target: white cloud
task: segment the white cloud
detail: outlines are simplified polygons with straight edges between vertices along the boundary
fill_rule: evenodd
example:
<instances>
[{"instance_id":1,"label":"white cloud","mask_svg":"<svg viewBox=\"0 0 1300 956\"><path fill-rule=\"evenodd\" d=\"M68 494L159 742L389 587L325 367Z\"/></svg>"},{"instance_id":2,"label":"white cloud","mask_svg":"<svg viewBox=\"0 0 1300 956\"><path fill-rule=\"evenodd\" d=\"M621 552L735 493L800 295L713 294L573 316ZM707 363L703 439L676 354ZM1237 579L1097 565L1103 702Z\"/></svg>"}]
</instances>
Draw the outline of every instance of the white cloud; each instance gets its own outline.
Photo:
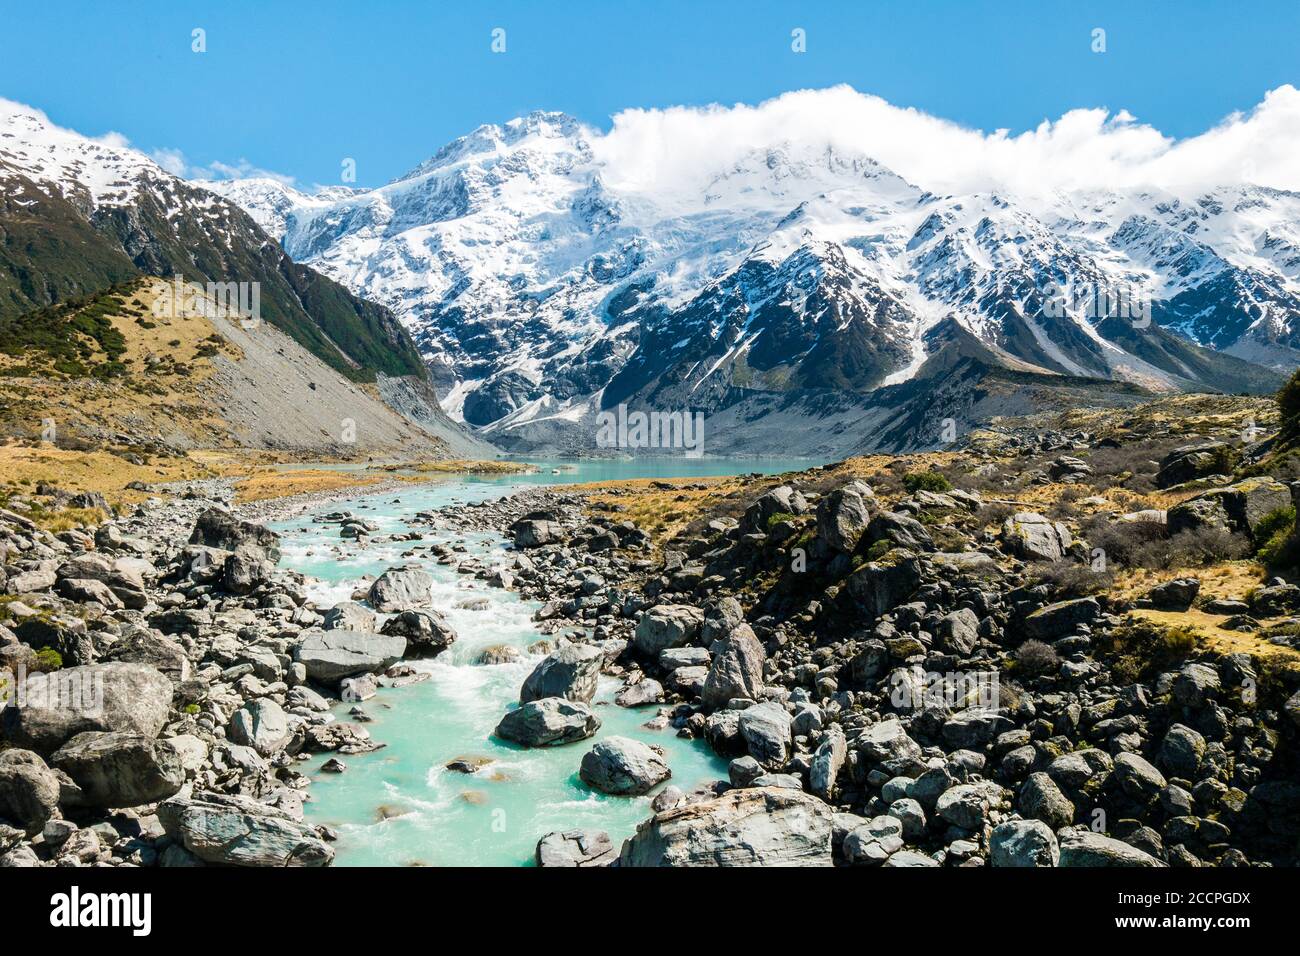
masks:
<instances>
[{"instance_id":1,"label":"white cloud","mask_svg":"<svg viewBox=\"0 0 1300 956\"><path fill-rule=\"evenodd\" d=\"M1064 189L1155 187L1178 192L1246 181L1300 191L1300 91L1286 85L1272 91L1251 112L1231 115L1203 134L1177 141L1122 110L1078 109L1015 136L1005 130L982 132L842 86L787 93L757 105L630 109L615 115L610 133L596 136L594 145L606 184L625 193L695 191L754 151L778 147L805 157L823 156L828 148L844 155L868 156L920 187L939 193L1000 190L1029 195Z\"/></svg>"}]
</instances>

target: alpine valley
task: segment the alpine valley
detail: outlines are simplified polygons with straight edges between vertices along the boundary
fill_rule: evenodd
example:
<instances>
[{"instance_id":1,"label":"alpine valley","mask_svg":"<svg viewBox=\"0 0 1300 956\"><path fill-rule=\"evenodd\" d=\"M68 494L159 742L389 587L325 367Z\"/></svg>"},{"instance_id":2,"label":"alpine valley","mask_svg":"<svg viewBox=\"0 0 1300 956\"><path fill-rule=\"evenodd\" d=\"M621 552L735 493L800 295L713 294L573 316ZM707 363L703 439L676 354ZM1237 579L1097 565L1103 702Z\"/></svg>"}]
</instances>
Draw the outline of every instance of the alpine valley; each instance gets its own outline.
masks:
<instances>
[{"instance_id":1,"label":"alpine valley","mask_svg":"<svg viewBox=\"0 0 1300 956\"><path fill-rule=\"evenodd\" d=\"M617 407L705 412L709 453L753 453L779 447L790 453L824 456L937 446L945 429L1057 407L1129 404L1166 392L1270 393L1300 360L1300 194L1247 183L1185 190L1068 188L1019 194L1001 188L953 193L906 179L867 154L804 134L718 150L714 167L703 159L688 175L638 180L611 157L606 135L562 114L538 112L458 138L395 181L374 189L329 188L310 195L270 178L197 182L243 208L294 257L399 317L428 366L446 412L501 448L524 453L592 451L598 411ZM1051 306L1054 289L1124 290L1147 307L1146 317ZM859 96L838 88L798 96Z\"/></svg>"}]
</instances>

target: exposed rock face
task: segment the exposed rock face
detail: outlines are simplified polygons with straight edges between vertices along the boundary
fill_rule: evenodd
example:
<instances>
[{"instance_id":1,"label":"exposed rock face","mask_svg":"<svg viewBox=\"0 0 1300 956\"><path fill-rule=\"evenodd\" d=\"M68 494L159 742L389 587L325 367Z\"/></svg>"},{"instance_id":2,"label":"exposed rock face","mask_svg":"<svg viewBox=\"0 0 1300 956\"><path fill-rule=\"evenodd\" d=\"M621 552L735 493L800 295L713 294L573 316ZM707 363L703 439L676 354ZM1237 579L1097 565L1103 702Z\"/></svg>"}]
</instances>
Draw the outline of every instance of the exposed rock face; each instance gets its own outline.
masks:
<instances>
[{"instance_id":1,"label":"exposed rock face","mask_svg":"<svg viewBox=\"0 0 1300 956\"><path fill-rule=\"evenodd\" d=\"M641 617L635 631L634 644L639 651L656 659L663 650L684 645L692 641L699 632L704 619L703 611L693 606L665 604L647 610Z\"/></svg>"},{"instance_id":2,"label":"exposed rock face","mask_svg":"<svg viewBox=\"0 0 1300 956\"><path fill-rule=\"evenodd\" d=\"M330 630L374 631L376 627L376 615L372 610L354 601L343 601L326 611L321 629Z\"/></svg>"},{"instance_id":3,"label":"exposed rock face","mask_svg":"<svg viewBox=\"0 0 1300 956\"><path fill-rule=\"evenodd\" d=\"M153 667L131 663L105 663L68 668L49 674L28 675L25 689L26 701L22 706L9 706L0 715L5 739L16 746L51 754L75 735L87 731L124 731L155 738L164 725L172 702L173 684L168 678Z\"/></svg>"},{"instance_id":4,"label":"exposed rock face","mask_svg":"<svg viewBox=\"0 0 1300 956\"><path fill-rule=\"evenodd\" d=\"M548 697L527 702L514 710L507 712L498 724L495 731L498 736L526 746L551 746L574 742L591 737L599 729L601 722L586 704L557 697Z\"/></svg>"},{"instance_id":5,"label":"exposed rock face","mask_svg":"<svg viewBox=\"0 0 1300 956\"><path fill-rule=\"evenodd\" d=\"M540 662L523 684L520 693L520 702L525 703L543 698L556 697L588 703L594 698L604 655L600 649L588 645L571 643L550 654Z\"/></svg>"},{"instance_id":6,"label":"exposed rock face","mask_svg":"<svg viewBox=\"0 0 1300 956\"><path fill-rule=\"evenodd\" d=\"M167 833L198 859L208 863L238 866L325 866L333 860L334 852L313 829L294 819L290 813L247 798L207 793L195 798L174 797L158 806L158 817Z\"/></svg>"},{"instance_id":7,"label":"exposed rock face","mask_svg":"<svg viewBox=\"0 0 1300 956\"><path fill-rule=\"evenodd\" d=\"M432 609L405 610L386 621L380 631L387 635L397 635L405 638L407 642L406 656L411 657L433 657L450 647L456 640L456 632L442 613Z\"/></svg>"},{"instance_id":8,"label":"exposed rock face","mask_svg":"<svg viewBox=\"0 0 1300 956\"><path fill-rule=\"evenodd\" d=\"M1001 867L1055 867L1061 855L1056 837L1051 828L1039 820L1004 821L992 830L989 843L991 865Z\"/></svg>"},{"instance_id":9,"label":"exposed rock face","mask_svg":"<svg viewBox=\"0 0 1300 956\"><path fill-rule=\"evenodd\" d=\"M618 858L618 851L605 831L595 830L572 830L545 834L538 843L536 850L536 862L539 867L560 868L582 868L608 866Z\"/></svg>"},{"instance_id":10,"label":"exposed rock face","mask_svg":"<svg viewBox=\"0 0 1300 956\"><path fill-rule=\"evenodd\" d=\"M854 480L834 490L818 502L817 511L818 537L833 551L850 554L856 549L859 541L871 518L871 510L876 501L871 487L863 482Z\"/></svg>"},{"instance_id":11,"label":"exposed rock face","mask_svg":"<svg viewBox=\"0 0 1300 956\"><path fill-rule=\"evenodd\" d=\"M809 772L809 789L813 794L829 802L835 795L837 778L847 756L847 743L843 732L836 724L827 729L823 740L816 751Z\"/></svg>"},{"instance_id":12,"label":"exposed rock face","mask_svg":"<svg viewBox=\"0 0 1300 956\"><path fill-rule=\"evenodd\" d=\"M1006 520L1002 529L1003 545L1011 552L1025 559L1054 561L1062 558L1072 543L1070 532L1063 523L1051 521L1039 514L1032 512L1017 512Z\"/></svg>"},{"instance_id":13,"label":"exposed rock face","mask_svg":"<svg viewBox=\"0 0 1300 956\"><path fill-rule=\"evenodd\" d=\"M1158 487L1167 488L1199 478L1230 473L1236 456L1230 445L1221 441L1210 441L1183 446L1175 449L1164 458L1154 480Z\"/></svg>"},{"instance_id":14,"label":"exposed rock face","mask_svg":"<svg viewBox=\"0 0 1300 956\"><path fill-rule=\"evenodd\" d=\"M922 582L921 568L914 554L906 549L894 549L878 561L867 562L851 574L846 581L846 590L864 615L874 618L891 610L909 599Z\"/></svg>"},{"instance_id":15,"label":"exposed rock face","mask_svg":"<svg viewBox=\"0 0 1300 956\"><path fill-rule=\"evenodd\" d=\"M547 519L532 519L519 521L514 527L514 543L516 548L523 550L536 548L562 540L563 536L563 527L558 522Z\"/></svg>"},{"instance_id":16,"label":"exposed rock face","mask_svg":"<svg viewBox=\"0 0 1300 956\"><path fill-rule=\"evenodd\" d=\"M406 639L399 636L335 629L336 630L308 632L296 652L296 660L304 666L308 678L326 684L334 684L345 678L365 673L379 672L401 659L406 649Z\"/></svg>"},{"instance_id":17,"label":"exposed rock face","mask_svg":"<svg viewBox=\"0 0 1300 956\"><path fill-rule=\"evenodd\" d=\"M739 719L739 731L751 756L765 767L774 769L783 766L788 756L791 743L791 715L778 703L766 702L749 707L741 712Z\"/></svg>"},{"instance_id":18,"label":"exposed rock face","mask_svg":"<svg viewBox=\"0 0 1300 956\"><path fill-rule=\"evenodd\" d=\"M1100 612L1100 608L1095 598L1086 597L1050 604L1038 609L1025 618L1025 629L1029 636L1042 640L1050 641L1073 632L1077 626L1095 620Z\"/></svg>"},{"instance_id":19,"label":"exposed rock face","mask_svg":"<svg viewBox=\"0 0 1300 956\"><path fill-rule=\"evenodd\" d=\"M1157 859L1142 850L1116 839L1086 829L1065 831L1059 834L1060 850L1059 867L1159 867L1164 865Z\"/></svg>"},{"instance_id":20,"label":"exposed rock face","mask_svg":"<svg viewBox=\"0 0 1300 956\"><path fill-rule=\"evenodd\" d=\"M780 514L801 515L809 509L804 496L787 485L782 485L762 494L747 509L741 522L742 531L750 533L767 531L769 520Z\"/></svg>"},{"instance_id":21,"label":"exposed rock face","mask_svg":"<svg viewBox=\"0 0 1300 956\"><path fill-rule=\"evenodd\" d=\"M1287 485L1275 479L1261 477L1246 479L1235 484L1212 490L1169 508L1167 517L1170 534L1207 527L1219 527L1252 536L1265 517L1291 505L1291 492Z\"/></svg>"},{"instance_id":22,"label":"exposed rock face","mask_svg":"<svg viewBox=\"0 0 1300 956\"><path fill-rule=\"evenodd\" d=\"M725 706L733 698L758 699L763 686L763 665L766 659L766 652L748 624L740 623L733 628L729 634L718 642L720 646L712 661L703 689L705 707L716 708Z\"/></svg>"},{"instance_id":23,"label":"exposed rock face","mask_svg":"<svg viewBox=\"0 0 1300 956\"><path fill-rule=\"evenodd\" d=\"M236 743L250 746L263 756L270 756L284 748L292 735L285 713L278 703L268 698L251 700L231 716L227 736Z\"/></svg>"},{"instance_id":24,"label":"exposed rock face","mask_svg":"<svg viewBox=\"0 0 1300 956\"><path fill-rule=\"evenodd\" d=\"M579 772L580 778L591 787L604 793L623 796L644 794L671 776L671 772L661 752L642 742L622 736L612 736L599 741L582 759Z\"/></svg>"},{"instance_id":25,"label":"exposed rock face","mask_svg":"<svg viewBox=\"0 0 1300 956\"><path fill-rule=\"evenodd\" d=\"M1151 589L1147 595L1152 607L1165 610L1185 610L1189 608L1199 593L1200 581L1192 577L1183 577L1164 582Z\"/></svg>"},{"instance_id":26,"label":"exposed rock face","mask_svg":"<svg viewBox=\"0 0 1300 956\"><path fill-rule=\"evenodd\" d=\"M619 859L622 866L831 866L832 810L827 804L802 792L781 788L752 788L729 791L721 796L657 814L639 826L637 834L624 843Z\"/></svg>"},{"instance_id":27,"label":"exposed rock face","mask_svg":"<svg viewBox=\"0 0 1300 956\"><path fill-rule=\"evenodd\" d=\"M280 535L260 525L238 519L225 510L213 507L203 512L197 520L190 537L190 543L233 552L242 546L253 549L265 560L275 564L280 558Z\"/></svg>"},{"instance_id":28,"label":"exposed rock face","mask_svg":"<svg viewBox=\"0 0 1300 956\"><path fill-rule=\"evenodd\" d=\"M397 568L387 570L373 582L368 592L367 601L378 611L386 613L404 611L429 604L432 600L433 578L425 571L418 568Z\"/></svg>"},{"instance_id":29,"label":"exposed rock face","mask_svg":"<svg viewBox=\"0 0 1300 956\"><path fill-rule=\"evenodd\" d=\"M185 771L179 754L170 741L124 732L88 732L76 735L52 756L53 765L70 776L79 789L78 802L83 805L104 808L131 807L164 799L176 794L185 783Z\"/></svg>"},{"instance_id":30,"label":"exposed rock face","mask_svg":"<svg viewBox=\"0 0 1300 956\"><path fill-rule=\"evenodd\" d=\"M7 822L32 835L39 833L58 808L61 790L59 779L36 753L16 748L0 752L0 827Z\"/></svg>"}]
</instances>

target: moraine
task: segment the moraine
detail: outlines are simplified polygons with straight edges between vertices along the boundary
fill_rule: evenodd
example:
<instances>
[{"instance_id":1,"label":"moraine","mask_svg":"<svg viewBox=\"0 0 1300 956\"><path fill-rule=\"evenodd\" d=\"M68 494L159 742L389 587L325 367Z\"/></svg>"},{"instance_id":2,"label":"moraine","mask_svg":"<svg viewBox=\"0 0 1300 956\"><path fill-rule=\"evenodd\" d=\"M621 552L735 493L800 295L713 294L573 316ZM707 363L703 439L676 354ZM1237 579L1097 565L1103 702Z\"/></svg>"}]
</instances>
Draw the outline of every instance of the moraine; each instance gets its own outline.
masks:
<instances>
[{"instance_id":1,"label":"moraine","mask_svg":"<svg viewBox=\"0 0 1300 956\"><path fill-rule=\"evenodd\" d=\"M495 738L493 728L518 697L520 686L542 657L527 652L528 646L549 638L532 618L539 605L440 563L423 549L430 544L461 545L489 565L507 563L511 554L500 534L433 529L414 520L419 512L501 498L526 486L638 477L665 478L756 472L775 473L809 466L806 460L772 459L701 460L647 459L635 461L546 462L536 475L499 478L465 478L329 503L271 526L283 535L281 565L313 577L309 595L321 609L350 598L362 579L401 564L417 563L434 577L433 607L444 612L458 635L456 643L433 659L408 662L430 678L405 687L384 689L359 705L344 702L333 709L338 720L353 721L348 711L358 705L372 720L364 726L384 748L368 754L343 756L345 773L322 771L331 754L314 756L304 769L313 778L306 820L338 832L336 865L525 865L532 861L537 840L547 832L580 829L607 830L617 847L649 815L652 796L618 797L595 793L578 779L579 762L596 741L620 734L662 747L673 776L669 782L685 790L726 775L726 764L702 742L678 738L672 729L650 730L641 726L657 714L659 707L623 708L612 703L620 681L603 675L592 707L603 724L593 738L563 746L526 749ZM344 510L376 524L375 539L415 530L421 541L372 541L362 548L337 536L337 525L312 522L311 518ZM504 644L517 648L522 656L513 663L486 665L474 663L485 647ZM491 762L472 775L445 768L457 758L488 758ZM401 555L419 546L416 556Z\"/></svg>"}]
</instances>

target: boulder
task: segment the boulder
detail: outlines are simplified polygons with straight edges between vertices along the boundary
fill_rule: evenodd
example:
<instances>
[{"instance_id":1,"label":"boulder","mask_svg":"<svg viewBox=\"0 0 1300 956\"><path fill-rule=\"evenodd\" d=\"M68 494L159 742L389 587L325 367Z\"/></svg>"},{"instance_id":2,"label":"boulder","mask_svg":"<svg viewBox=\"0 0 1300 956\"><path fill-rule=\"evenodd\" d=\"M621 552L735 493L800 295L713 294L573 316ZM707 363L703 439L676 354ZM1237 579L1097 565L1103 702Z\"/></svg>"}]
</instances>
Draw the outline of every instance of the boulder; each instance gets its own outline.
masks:
<instances>
[{"instance_id":1,"label":"boulder","mask_svg":"<svg viewBox=\"0 0 1300 956\"><path fill-rule=\"evenodd\" d=\"M758 699L763 687L763 668L767 653L748 624L740 623L718 642L718 649L712 660L702 691L704 705L709 708L724 707L732 698Z\"/></svg>"},{"instance_id":2,"label":"boulder","mask_svg":"<svg viewBox=\"0 0 1300 956\"><path fill-rule=\"evenodd\" d=\"M237 744L250 746L261 755L268 757L283 749L293 735L285 714L279 704L269 698L260 698L249 701L233 713L230 719L227 734L228 738Z\"/></svg>"},{"instance_id":3,"label":"boulder","mask_svg":"<svg viewBox=\"0 0 1300 956\"><path fill-rule=\"evenodd\" d=\"M148 629L140 628L128 634L112 646L104 657L104 662L120 662L149 665L162 673L177 684L190 680L192 666L184 647L177 641Z\"/></svg>"},{"instance_id":4,"label":"boulder","mask_svg":"<svg viewBox=\"0 0 1300 956\"><path fill-rule=\"evenodd\" d=\"M845 583L846 592L864 616L873 619L891 610L909 599L922 582L921 566L915 554L905 549L896 549L889 552L879 560L865 563L848 576Z\"/></svg>"},{"instance_id":5,"label":"boulder","mask_svg":"<svg viewBox=\"0 0 1300 956\"><path fill-rule=\"evenodd\" d=\"M29 836L39 834L58 808L61 790L59 778L35 752L15 748L0 752L0 831L8 823L21 829Z\"/></svg>"},{"instance_id":6,"label":"boulder","mask_svg":"<svg viewBox=\"0 0 1300 956\"><path fill-rule=\"evenodd\" d=\"M433 578L427 571L413 567L388 569L371 584L366 598L372 607L381 612L398 612L429 604L432 600Z\"/></svg>"},{"instance_id":7,"label":"boulder","mask_svg":"<svg viewBox=\"0 0 1300 956\"><path fill-rule=\"evenodd\" d=\"M264 551L257 545L244 542L225 561L222 571L222 580L225 590L231 594L242 595L250 594L271 579L273 565L266 560Z\"/></svg>"},{"instance_id":8,"label":"boulder","mask_svg":"<svg viewBox=\"0 0 1300 956\"><path fill-rule=\"evenodd\" d=\"M1170 534L1210 527L1219 527L1252 536L1265 517L1292 504L1290 490L1286 484L1270 477L1253 477L1222 488L1213 489L1168 509L1167 521Z\"/></svg>"},{"instance_id":9,"label":"boulder","mask_svg":"<svg viewBox=\"0 0 1300 956\"><path fill-rule=\"evenodd\" d=\"M636 834L624 843L619 859L621 866L642 867L675 866L831 866L831 844L834 813L830 806L802 792L783 788L748 788L729 791L719 797L693 803L657 814L639 826Z\"/></svg>"},{"instance_id":10,"label":"boulder","mask_svg":"<svg viewBox=\"0 0 1300 956\"><path fill-rule=\"evenodd\" d=\"M126 732L91 732L78 734L56 751L51 762L55 768L68 774L77 786L76 804L106 809L138 806L171 797L179 791L185 782L185 769L180 754L169 741Z\"/></svg>"},{"instance_id":11,"label":"boulder","mask_svg":"<svg viewBox=\"0 0 1300 956\"><path fill-rule=\"evenodd\" d=\"M537 865L544 868L580 868L608 866L618 858L618 851L605 831L595 830L571 830L545 834L537 844L535 857Z\"/></svg>"},{"instance_id":12,"label":"boulder","mask_svg":"<svg viewBox=\"0 0 1300 956\"><path fill-rule=\"evenodd\" d=\"M671 776L671 771L664 760L662 752L642 742L622 736L611 736L598 742L583 756L578 775L590 787L604 793L614 795L643 795Z\"/></svg>"},{"instance_id":13,"label":"boulder","mask_svg":"<svg viewBox=\"0 0 1300 956\"><path fill-rule=\"evenodd\" d=\"M1072 543L1071 535L1065 525L1059 522L1053 522L1041 515L1033 512L1018 512L1007 518L1003 525L1001 535L1004 548L1011 553L1024 559L1055 561L1063 557Z\"/></svg>"},{"instance_id":14,"label":"boulder","mask_svg":"<svg viewBox=\"0 0 1300 956\"><path fill-rule=\"evenodd\" d=\"M1166 786L1166 780L1156 767L1139 755L1126 752L1118 754L1114 759L1112 777L1125 793L1136 800L1151 800Z\"/></svg>"},{"instance_id":15,"label":"boulder","mask_svg":"<svg viewBox=\"0 0 1300 956\"><path fill-rule=\"evenodd\" d=\"M844 733L838 725L832 725L826 731L813 757L809 772L809 790L815 795L829 802L835 795L837 778L847 756L847 745Z\"/></svg>"},{"instance_id":16,"label":"boulder","mask_svg":"<svg viewBox=\"0 0 1300 956\"><path fill-rule=\"evenodd\" d=\"M932 538L923 524L906 514L886 511L875 515L869 523L865 531L865 540L872 544L884 541L889 543L892 548L901 548L914 552L931 551L935 550Z\"/></svg>"},{"instance_id":17,"label":"boulder","mask_svg":"<svg viewBox=\"0 0 1300 956\"><path fill-rule=\"evenodd\" d=\"M1080 624L1087 624L1095 621L1100 613L1100 607L1095 598L1086 597L1049 604L1030 613L1024 620L1025 633L1030 637L1046 641L1050 641L1074 632Z\"/></svg>"},{"instance_id":18,"label":"boulder","mask_svg":"<svg viewBox=\"0 0 1300 956\"><path fill-rule=\"evenodd\" d=\"M551 746L574 742L593 736L602 724L586 704L557 697L549 697L530 701L505 714L495 729L496 736L527 746Z\"/></svg>"},{"instance_id":19,"label":"boulder","mask_svg":"<svg viewBox=\"0 0 1300 956\"><path fill-rule=\"evenodd\" d=\"M1206 742L1203 736L1191 728L1181 724L1173 724L1161 742L1156 762L1172 775L1195 781L1201 768L1206 751Z\"/></svg>"},{"instance_id":20,"label":"boulder","mask_svg":"<svg viewBox=\"0 0 1300 956\"><path fill-rule=\"evenodd\" d=\"M649 704L656 704L662 702L664 695L664 688L660 682L651 678L643 678L636 683L626 685L616 694L615 703L620 707L637 707Z\"/></svg>"},{"instance_id":21,"label":"boulder","mask_svg":"<svg viewBox=\"0 0 1300 956\"><path fill-rule=\"evenodd\" d=\"M802 494L786 484L772 489L759 497L746 510L740 523L741 533L767 533L770 519L778 515L800 515L808 510L808 505Z\"/></svg>"},{"instance_id":22,"label":"boulder","mask_svg":"<svg viewBox=\"0 0 1300 956\"><path fill-rule=\"evenodd\" d=\"M343 601L326 610L321 628L325 630L334 630L338 629L367 632L376 630L376 615L372 610L354 601Z\"/></svg>"},{"instance_id":23,"label":"boulder","mask_svg":"<svg viewBox=\"0 0 1300 956\"><path fill-rule=\"evenodd\" d=\"M515 547L519 549L531 549L558 542L563 540L563 527L557 521L542 519L522 520L512 526Z\"/></svg>"},{"instance_id":24,"label":"boulder","mask_svg":"<svg viewBox=\"0 0 1300 956\"><path fill-rule=\"evenodd\" d=\"M403 636L407 642L406 656L425 658L433 657L445 650L455 642L457 635L444 614L434 609L404 610L386 621L381 628L381 634Z\"/></svg>"},{"instance_id":25,"label":"boulder","mask_svg":"<svg viewBox=\"0 0 1300 956\"><path fill-rule=\"evenodd\" d=\"M666 604L651 608L642 614L637 624L633 640L634 648L653 659L657 659L663 650L691 643L699 634L705 616L701 609L688 605Z\"/></svg>"},{"instance_id":26,"label":"boulder","mask_svg":"<svg viewBox=\"0 0 1300 956\"><path fill-rule=\"evenodd\" d=\"M242 546L255 549L262 559L275 563L280 559L280 537L277 533L254 523L238 519L225 510L213 507L202 513L197 520L190 537L190 543L233 552Z\"/></svg>"},{"instance_id":27,"label":"boulder","mask_svg":"<svg viewBox=\"0 0 1300 956\"><path fill-rule=\"evenodd\" d=\"M943 648L951 653L966 656L973 652L979 640L979 618L970 608L962 608L941 618L937 627L937 636Z\"/></svg>"},{"instance_id":28,"label":"boulder","mask_svg":"<svg viewBox=\"0 0 1300 956\"><path fill-rule=\"evenodd\" d=\"M406 640L400 636L336 629L328 631L308 631L295 653L296 660L304 666L309 679L332 686L345 678L365 673L381 672L404 656Z\"/></svg>"},{"instance_id":29,"label":"boulder","mask_svg":"<svg viewBox=\"0 0 1300 956\"><path fill-rule=\"evenodd\" d=\"M1197 578L1185 577L1164 582L1154 587L1148 592L1147 597L1153 608L1164 610L1185 610L1189 608L1199 593L1200 582Z\"/></svg>"},{"instance_id":30,"label":"boulder","mask_svg":"<svg viewBox=\"0 0 1300 956\"><path fill-rule=\"evenodd\" d=\"M792 740L791 726L792 718L781 705L773 702L765 702L748 707L740 713L738 727L749 754L767 769L780 769L789 757Z\"/></svg>"},{"instance_id":31,"label":"boulder","mask_svg":"<svg viewBox=\"0 0 1300 956\"><path fill-rule=\"evenodd\" d=\"M1055 867L1059 861L1060 851L1054 831L1044 822L1035 819L1006 821L993 828L989 839L990 863L996 867Z\"/></svg>"},{"instance_id":32,"label":"boulder","mask_svg":"<svg viewBox=\"0 0 1300 956\"><path fill-rule=\"evenodd\" d=\"M595 695L604 655L600 648L584 644L570 643L547 655L535 668L521 686L520 703L551 697L559 697L588 704Z\"/></svg>"},{"instance_id":33,"label":"boulder","mask_svg":"<svg viewBox=\"0 0 1300 956\"><path fill-rule=\"evenodd\" d=\"M1160 867L1164 865L1158 859L1143 851L1119 840L1086 829L1062 831L1058 836L1060 848L1059 867Z\"/></svg>"},{"instance_id":34,"label":"boulder","mask_svg":"<svg viewBox=\"0 0 1300 956\"><path fill-rule=\"evenodd\" d=\"M1176 448L1163 458L1154 480L1158 488L1167 488L1203 477L1228 474L1233 470L1236 455L1230 445L1221 441L1209 441Z\"/></svg>"},{"instance_id":35,"label":"boulder","mask_svg":"<svg viewBox=\"0 0 1300 956\"><path fill-rule=\"evenodd\" d=\"M296 820L288 811L260 803L247 797L206 793L196 797L174 797L159 805L157 814L166 834L203 862L222 865L278 867L293 866L326 866L333 860L334 852L312 828Z\"/></svg>"},{"instance_id":36,"label":"boulder","mask_svg":"<svg viewBox=\"0 0 1300 956\"><path fill-rule=\"evenodd\" d=\"M861 481L855 480L832 491L819 501L816 512L818 535L821 541L833 551L850 554L854 551L871 517L871 509L875 502L874 494L871 488Z\"/></svg>"},{"instance_id":37,"label":"boulder","mask_svg":"<svg viewBox=\"0 0 1300 956\"><path fill-rule=\"evenodd\" d=\"M46 754L52 753L77 734L88 731L123 731L155 738L166 722L173 697L173 682L155 668L144 664L114 662L73 667L46 674L28 674L25 684L25 699L22 706L9 706L0 713L4 739L15 746Z\"/></svg>"},{"instance_id":38,"label":"boulder","mask_svg":"<svg viewBox=\"0 0 1300 956\"><path fill-rule=\"evenodd\" d=\"M1029 818L1040 820L1055 831L1072 823L1076 809L1072 801L1067 798L1056 783L1046 772L1031 773L1021 786L1017 796L1017 806L1021 814Z\"/></svg>"}]
</instances>

